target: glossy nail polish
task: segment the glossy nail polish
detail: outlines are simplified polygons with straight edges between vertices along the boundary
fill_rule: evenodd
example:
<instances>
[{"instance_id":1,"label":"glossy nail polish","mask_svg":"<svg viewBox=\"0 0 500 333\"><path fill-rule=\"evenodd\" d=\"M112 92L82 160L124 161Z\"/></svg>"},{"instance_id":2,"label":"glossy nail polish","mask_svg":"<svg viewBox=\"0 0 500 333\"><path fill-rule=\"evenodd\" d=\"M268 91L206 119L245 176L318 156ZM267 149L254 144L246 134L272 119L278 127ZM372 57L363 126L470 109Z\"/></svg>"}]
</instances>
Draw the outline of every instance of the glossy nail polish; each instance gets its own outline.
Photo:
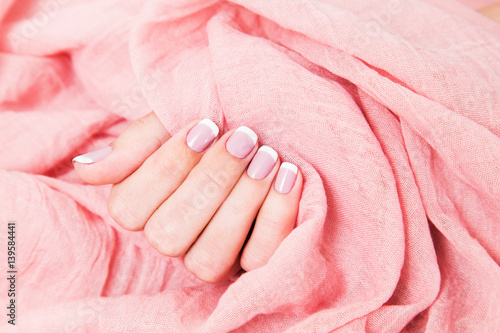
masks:
<instances>
[{"instance_id":1,"label":"glossy nail polish","mask_svg":"<svg viewBox=\"0 0 500 333\"><path fill-rule=\"evenodd\" d=\"M106 158L112 151L112 150L111 146L107 146L102 148L73 158L72 162L76 162L84 164L90 164L101 161L102 160Z\"/></svg>"},{"instance_id":2,"label":"glossy nail polish","mask_svg":"<svg viewBox=\"0 0 500 333\"><path fill-rule=\"evenodd\" d=\"M270 173L274 166L276 162L278 156L277 152L273 149L267 146L263 146L259 148L256 154L253 158L247 170L248 176L254 179L262 179L266 177Z\"/></svg>"},{"instance_id":3,"label":"glossy nail polish","mask_svg":"<svg viewBox=\"0 0 500 333\"><path fill-rule=\"evenodd\" d=\"M214 141L219 133L219 129L215 123L209 119L203 119L189 131L186 140L187 145L193 150L200 153L207 149Z\"/></svg>"},{"instance_id":4,"label":"glossy nail polish","mask_svg":"<svg viewBox=\"0 0 500 333\"><path fill-rule=\"evenodd\" d=\"M245 126L240 126L231 136L226 143L226 148L229 153L234 156L238 158L244 158L252 151L254 147L257 142L257 136L255 132L249 128Z\"/></svg>"},{"instance_id":5,"label":"glossy nail polish","mask_svg":"<svg viewBox=\"0 0 500 333\"><path fill-rule=\"evenodd\" d=\"M297 175L298 167L293 164L286 162L282 163L278 172L274 186L276 190L280 193L285 194L289 192L293 187Z\"/></svg>"}]
</instances>

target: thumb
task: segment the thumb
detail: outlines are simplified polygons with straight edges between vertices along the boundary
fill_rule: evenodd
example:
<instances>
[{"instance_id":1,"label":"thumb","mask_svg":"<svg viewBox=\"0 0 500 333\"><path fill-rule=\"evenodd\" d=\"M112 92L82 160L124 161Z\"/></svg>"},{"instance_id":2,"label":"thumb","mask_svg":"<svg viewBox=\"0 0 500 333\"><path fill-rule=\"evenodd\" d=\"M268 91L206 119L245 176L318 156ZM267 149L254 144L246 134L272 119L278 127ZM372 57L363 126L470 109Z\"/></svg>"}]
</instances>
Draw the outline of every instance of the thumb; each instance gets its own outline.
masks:
<instances>
[{"instance_id":1,"label":"thumb","mask_svg":"<svg viewBox=\"0 0 500 333\"><path fill-rule=\"evenodd\" d=\"M78 156L73 159L73 163L78 176L84 181L90 184L114 184L120 182L131 174L154 152L165 142L171 137L171 136L153 111L145 116L135 121L113 142L109 146Z\"/></svg>"},{"instance_id":2,"label":"thumb","mask_svg":"<svg viewBox=\"0 0 500 333\"><path fill-rule=\"evenodd\" d=\"M478 10L479 12L480 13L490 18L498 23L500 23L500 2L498 2L494 4L484 8L482 8Z\"/></svg>"}]
</instances>

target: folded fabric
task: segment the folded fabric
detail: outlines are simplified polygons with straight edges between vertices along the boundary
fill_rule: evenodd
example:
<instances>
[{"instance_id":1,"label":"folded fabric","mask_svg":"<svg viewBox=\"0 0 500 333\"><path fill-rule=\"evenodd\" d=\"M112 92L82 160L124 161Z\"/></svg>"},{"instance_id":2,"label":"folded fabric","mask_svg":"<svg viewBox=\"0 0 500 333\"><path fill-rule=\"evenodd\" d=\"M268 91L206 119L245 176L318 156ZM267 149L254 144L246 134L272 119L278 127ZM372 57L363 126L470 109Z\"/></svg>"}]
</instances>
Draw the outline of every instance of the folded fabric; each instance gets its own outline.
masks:
<instances>
[{"instance_id":1,"label":"folded fabric","mask_svg":"<svg viewBox=\"0 0 500 333\"><path fill-rule=\"evenodd\" d=\"M7 272L8 222L16 224L16 326L9 324L7 315L0 324L0 332L343 332L496 332L500 325L500 27L459 2L448 0L341 1L337 0L181 0L173 1L4 0L0 5L0 208L2 219L0 262ZM142 232L124 231L113 222L105 208L110 186L89 186L78 180L70 162L73 156L107 145L133 120L153 109L171 133L195 118L210 118L225 130L246 124L257 132L260 142L276 149L283 160L298 164L306 179L297 224L267 265L214 286L198 281L183 267L182 260L163 257L147 244ZM10 280L0 279L2 307L7 307Z\"/></svg>"}]
</instances>

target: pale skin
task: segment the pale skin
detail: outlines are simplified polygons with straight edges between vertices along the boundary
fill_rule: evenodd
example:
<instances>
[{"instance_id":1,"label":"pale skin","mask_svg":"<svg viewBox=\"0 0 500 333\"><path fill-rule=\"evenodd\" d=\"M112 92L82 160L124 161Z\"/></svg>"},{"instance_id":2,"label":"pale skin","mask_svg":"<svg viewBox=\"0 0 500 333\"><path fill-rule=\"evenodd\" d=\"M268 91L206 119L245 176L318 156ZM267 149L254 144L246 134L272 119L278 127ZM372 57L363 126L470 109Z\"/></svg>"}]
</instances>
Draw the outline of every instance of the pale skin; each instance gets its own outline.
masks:
<instances>
[{"instance_id":1,"label":"pale skin","mask_svg":"<svg viewBox=\"0 0 500 333\"><path fill-rule=\"evenodd\" d=\"M299 169L290 192L285 194L279 193L273 185L281 162L279 156L267 176L262 179L254 179L248 176L246 169L259 148L258 141L246 157L238 158L228 153L226 143L235 130L231 130L216 139L212 145L201 153L192 150L186 143L187 134L200 120L192 121L171 137L155 114L152 112L132 123L111 145L113 152L103 160L90 164L74 163L75 169L80 178L89 184L113 184L107 205L111 216L122 228L133 231L143 230L147 241L161 254L171 257L183 257L186 268L200 280L211 283L223 282L242 268L246 271L254 270L265 265L284 239L288 236L295 226L303 183L303 179ZM254 229L250 232L251 227L255 220Z\"/></svg>"},{"instance_id":2,"label":"pale skin","mask_svg":"<svg viewBox=\"0 0 500 333\"><path fill-rule=\"evenodd\" d=\"M285 194L280 193L272 186L280 164L279 157L269 174L263 179L251 179L245 171L258 149L258 142L246 158L236 158L226 152L225 145L234 129L217 138L213 145L201 153L191 150L186 144L186 135L200 120L193 121L172 136L167 131L155 114L151 113L133 122L111 145L113 151L105 160L89 164L74 163L77 174L86 182L92 184L113 184L109 197L108 206L111 217L123 228L133 231L143 230L147 241L164 256L183 257L186 268L195 276L203 281L213 283L224 281L242 268L247 271L265 266L281 243L292 231L296 221L303 183L302 175L299 169L291 191ZM209 188L209 200L203 200L194 208L187 203L206 189L207 180L215 179L222 169L224 177ZM500 2L479 10L480 13L500 23Z\"/></svg>"},{"instance_id":3,"label":"pale skin","mask_svg":"<svg viewBox=\"0 0 500 333\"><path fill-rule=\"evenodd\" d=\"M479 14L480 13L490 18L498 23L500 23L500 2L494 4L483 8L479 10Z\"/></svg>"}]
</instances>

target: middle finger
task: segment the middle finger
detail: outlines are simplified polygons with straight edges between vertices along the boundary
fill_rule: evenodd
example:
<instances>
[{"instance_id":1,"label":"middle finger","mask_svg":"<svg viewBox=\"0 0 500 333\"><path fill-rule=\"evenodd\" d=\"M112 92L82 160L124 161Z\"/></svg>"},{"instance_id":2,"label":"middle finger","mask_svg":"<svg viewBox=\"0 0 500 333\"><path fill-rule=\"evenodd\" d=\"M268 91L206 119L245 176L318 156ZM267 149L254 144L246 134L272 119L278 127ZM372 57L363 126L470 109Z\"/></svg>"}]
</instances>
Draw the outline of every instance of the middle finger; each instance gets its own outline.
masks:
<instances>
[{"instance_id":1,"label":"middle finger","mask_svg":"<svg viewBox=\"0 0 500 333\"><path fill-rule=\"evenodd\" d=\"M151 245L164 255L175 257L185 254L189 248L203 230L236 183L257 150L257 135L249 128L242 126L237 129L226 134L209 150L205 153L200 162L196 165L182 184L155 212L148 221L144 229L145 235Z\"/></svg>"}]
</instances>

